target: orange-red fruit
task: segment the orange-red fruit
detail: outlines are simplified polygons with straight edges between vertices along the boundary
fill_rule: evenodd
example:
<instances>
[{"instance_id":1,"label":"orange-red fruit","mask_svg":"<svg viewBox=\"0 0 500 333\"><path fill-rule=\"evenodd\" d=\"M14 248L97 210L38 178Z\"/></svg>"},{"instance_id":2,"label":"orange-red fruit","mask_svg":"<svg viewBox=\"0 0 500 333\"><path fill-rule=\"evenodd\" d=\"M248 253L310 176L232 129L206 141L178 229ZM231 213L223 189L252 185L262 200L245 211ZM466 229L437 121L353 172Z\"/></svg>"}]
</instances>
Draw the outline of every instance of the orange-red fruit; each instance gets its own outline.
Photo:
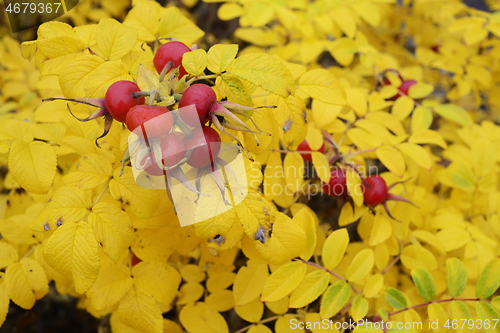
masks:
<instances>
[{"instance_id":1,"label":"orange-red fruit","mask_svg":"<svg viewBox=\"0 0 500 333\"><path fill-rule=\"evenodd\" d=\"M362 182L361 186L363 193L364 199L364 203L370 206L376 206L384 202L387 198L388 190L387 185L385 181L382 177L378 176L370 176L365 179L369 186L365 186Z\"/></svg>"},{"instance_id":2,"label":"orange-red fruit","mask_svg":"<svg viewBox=\"0 0 500 333\"><path fill-rule=\"evenodd\" d=\"M143 131L136 131L136 135L141 135L145 138L156 137L169 133L173 125L173 119L168 108L159 106L137 105L130 109L126 117L126 123L127 127L130 131L134 131L137 127L141 127Z\"/></svg>"}]
</instances>

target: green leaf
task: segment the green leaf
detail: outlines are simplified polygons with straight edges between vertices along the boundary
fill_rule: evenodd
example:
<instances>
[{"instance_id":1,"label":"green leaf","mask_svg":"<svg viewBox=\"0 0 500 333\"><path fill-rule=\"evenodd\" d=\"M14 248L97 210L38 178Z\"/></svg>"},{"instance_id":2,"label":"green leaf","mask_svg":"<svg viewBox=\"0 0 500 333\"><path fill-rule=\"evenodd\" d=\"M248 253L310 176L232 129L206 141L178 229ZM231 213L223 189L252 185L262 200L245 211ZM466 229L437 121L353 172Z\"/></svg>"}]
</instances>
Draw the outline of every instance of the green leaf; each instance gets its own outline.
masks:
<instances>
[{"instance_id":1,"label":"green leaf","mask_svg":"<svg viewBox=\"0 0 500 333\"><path fill-rule=\"evenodd\" d=\"M500 258L495 258L486 266L481 275L477 283L476 288L476 297L483 299L485 299L492 295L500 286Z\"/></svg>"},{"instance_id":2,"label":"green leaf","mask_svg":"<svg viewBox=\"0 0 500 333\"><path fill-rule=\"evenodd\" d=\"M378 313L381 317L382 320L387 321L388 319L388 313L384 308L380 308L378 311Z\"/></svg>"},{"instance_id":3,"label":"green leaf","mask_svg":"<svg viewBox=\"0 0 500 333\"><path fill-rule=\"evenodd\" d=\"M238 58L231 64L229 73L237 77L260 87L265 90L283 97L286 97L294 93L295 82L289 69L278 59L270 55L262 53L249 53Z\"/></svg>"},{"instance_id":4,"label":"green leaf","mask_svg":"<svg viewBox=\"0 0 500 333\"><path fill-rule=\"evenodd\" d=\"M460 259L454 258L447 258L446 262L448 273L448 286L449 292L451 297L459 297L465 288L467 281L467 272L464 265Z\"/></svg>"},{"instance_id":5,"label":"green leaf","mask_svg":"<svg viewBox=\"0 0 500 333\"><path fill-rule=\"evenodd\" d=\"M333 316L339 312L344 306L347 302L349 298L351 292L351 288L349 284L344 281L338 281L330 286L326 291L323 296L320 307L320 312L321 318L329 318Z\"/></svg>"},{"instance_id":6,"label":"green leaf","mask_svg":"<svg viewBox=\"0 0 500 333\"><path fill-rule=\"evenodd\" d=\"M473 122L471 117L466 110L461 107L457 105L451 104L444 104L433 107L433 110L442 117L455 122L463 126L470 126Z\"/></svg>"},{"instance_id":7,"label":"green leaf","mask_svg":"<svg viewBox=\"0 0 500 333\"><path fill-rule=\"evenodd\" d=\"M385 298L388 303L396 309L399 310L403 309L407 307L407 301L403 293L398 290L394 288L390 288L386 290L385 294Z\"/></svg>"},{"instance_id":8,"label":"green leaf","mask_svg":"<svg viewBox=\"0 0 500 333\"><path fill-rule=\"evenodd\" d=\"M435 296L435 284L433 278L429 272L425 268L412 269L411 274L413 280L420 294L424 300L429 301L433 300Z\"/></svg>"}]
</instances>

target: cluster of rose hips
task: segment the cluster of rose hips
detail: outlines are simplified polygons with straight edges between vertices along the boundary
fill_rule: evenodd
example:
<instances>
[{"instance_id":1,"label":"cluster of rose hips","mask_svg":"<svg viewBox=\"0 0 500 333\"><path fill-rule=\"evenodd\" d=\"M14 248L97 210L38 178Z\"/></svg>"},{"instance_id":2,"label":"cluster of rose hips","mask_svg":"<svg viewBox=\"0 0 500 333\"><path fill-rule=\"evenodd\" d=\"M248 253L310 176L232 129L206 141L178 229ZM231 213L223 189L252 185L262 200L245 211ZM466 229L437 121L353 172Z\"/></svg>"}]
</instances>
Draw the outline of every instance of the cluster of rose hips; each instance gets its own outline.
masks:
<instances>
[{"instance_id":1,"label":"cluster of rose hips","mask_svg":"<svg viewBox=\"0 0 500 333\"><path fill-rule=\"evenodd\" d=\"M135 82L125 80L114 82L107 90L104 98L96 99L85 98L77 99L47 98L48 101L60 99L87 104L100 109L85 119L76 118L82 121L86 121L105 116L104 134L95 140L98 147L98 140L107 134L114 120L125 124L129 130L137 135L138 139L130 151L136 151L134 166L150 175L157 176L173 176L182 182L191 190L200 193L190 186L179 167L185 163L198 170L198 174L206 171L215 172L215 163L227 167L227 163L218 157L221 150L220 134L212 127L236 140L242 149L244 148L234 135L226 130L230 129L251 132L258 143L255 133L237 116L243 116L251 119L245 112L256 108L248 107L229 102L218 102L214 90L206 84L190 84L195 78L186 82L187 73L182 65L182 59L184 54L192 50L179 41L171 41L158 48L153 60L154 67L159 74L160 84L166 78L170 93L170 105L166 106L155 105L155 102L165 101L165 96L160 96L158 91L146 92L141 90ZM171 111L194 105L196 113ZM132 157L125 154L123 164ZM144 104L148 95L148 104ZM225 186L218 184L221 189Z\"/></svg>"}]
</instances>

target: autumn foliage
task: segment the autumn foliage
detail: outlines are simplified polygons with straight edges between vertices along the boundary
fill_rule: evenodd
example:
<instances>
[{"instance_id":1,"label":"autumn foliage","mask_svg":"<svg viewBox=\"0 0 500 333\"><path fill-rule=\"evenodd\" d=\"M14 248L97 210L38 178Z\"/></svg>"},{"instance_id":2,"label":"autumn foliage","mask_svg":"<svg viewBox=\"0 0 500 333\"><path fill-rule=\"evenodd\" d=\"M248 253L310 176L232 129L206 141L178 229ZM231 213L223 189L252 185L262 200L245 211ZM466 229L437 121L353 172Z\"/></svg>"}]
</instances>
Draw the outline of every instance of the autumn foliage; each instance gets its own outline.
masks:
<instances>
[{"instance_id":1,"label":"autumn foliage","mask_svg":"<svg viewBox=\"0 0 500 333\"><path fill-rule=\"evenodd\" d=\"M478 11L456 0L370 0L222 1L217 14L222 21L238 18L239 25L232 35L217 43L193 22L190 11L145 0L136 0L129 7L122 1L103 1L100 10L77 9L68 15L75 26L54 20L40 26L35 40L20 42L6 35L0 42L0 327L7 316L10 303L29 310L52 290L78 299L78 305L116 333L322 332L320 324L329 319L333 326L323 331L342 332L333 324L363 320L352 332L500 332L500 219L500 166L500 10L497 2L489 1L491 12ZM141 118L149 107L170 112L185 104L194 83L213 90L216 100L196 101L206 109L201 121L213 129L204 129L206 139L241 145L249 193L242 202L218 215L182 228L168 191L138 187L128 155L130 130L129 109L109 111L105 99L109 86L118 81L132 81L130 93L140 93L131 105ZM156 53L166 43L186 44L179 63L160 60ZM397 329L396 323L423 323L417 327ZM191 162L192 167L204 167L211 162ZM191 8L196 2L183 0L183 7ZM200 203L195 210L204 211L212 208ZM174 169L189 157L175 161ZM224 183L217 190L230 192ZM371 329L369 323L385 324Z\"/></svg>"}]
</instances>

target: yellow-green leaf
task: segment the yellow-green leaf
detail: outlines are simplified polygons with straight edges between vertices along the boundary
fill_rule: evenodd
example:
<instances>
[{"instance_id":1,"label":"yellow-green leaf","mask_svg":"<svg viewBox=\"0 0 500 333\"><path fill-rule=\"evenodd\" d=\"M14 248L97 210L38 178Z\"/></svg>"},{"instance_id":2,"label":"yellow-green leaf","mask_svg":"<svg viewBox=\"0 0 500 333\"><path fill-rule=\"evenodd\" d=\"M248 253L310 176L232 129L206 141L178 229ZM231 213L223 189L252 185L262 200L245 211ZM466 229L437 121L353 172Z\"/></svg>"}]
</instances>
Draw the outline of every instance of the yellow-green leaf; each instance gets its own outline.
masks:
<instances>
[{"instance_id":1,"label":"yellow-green leaf","mask_svg":"<svg viewBox=\"0 0 500 333\"><path fill-rule=\"evenodd\" d=\"M495 258L486 266L482 272L480 277L476 285L476 290L475 294L477 298L485 299L492 295L500 286L500 259Z\"/></svg>"},{"instance_id":2,"label":"yellow-green leaf","mask_svg":"<svg viewBox=\"0 0 500 333\"><path fill-rule=\"evenodd\" d=\"M465 266L462 261L457 258L448 258L446 261L448 276L448 289L451 297L457 297L461 295L465 288L467 283L467 272Z\"/></svg>"},{"instance_id":3,"label":"yellow-green leaf","mask_svg":"<svg viewBox=\"0 0 500 333\"><path fill-rule=\"evenodd\" d=\"M207 65L207 54L205 50L201 49L197 49L190 52L185 53L182 58L182 65L186 71L188 73L196 76L201 75L204 71Z\"/></svg>"},{"instance_id":4,"label":"yellow-green leaf","mask_svg":"<svg viewBox=\"0 0 500 333\"><path fill-rule=\"evenodd\" d=\"M435 296L435 285L433 277L431 275L425 268L420 267L411 270L411 276L418 291L424 300L429 301L434 300Z\"/></svg>"},{"instance_id":5,"label":"yellow-green leaf","mask_svg":"<svg viewBox=\"0 0 500 333\"><path fill-rule=\"evenodd\" d=\"M50 189L56 172L57 158L54 149L48 144L44 142L36 141L28 143L24 141L16 140L12 145L10 149L8 163L9 169L12 176L17 183L27 191L37 194L46 194Z\"/></svg>"},{"instance_id":6,"label":"yellow-green leaf","mask_svg":"<svg viewBox=\"0 0 500 333\"><path fill-rule=\"evenodd\" d=\"M303 307L317 299L327 288L330 280L330 274L323 270L316 270L306 275L300 283L298 287L294 290L290 296L289 303L289 308L299 308Z\"/></svg>"},{"instance_id":7,"label":"yellow-green leaf","mask_svg":"<svg viewBox=\"0 0 500 333\"><path fill-rule=\"evenodd\" d=\"M295 289L303 279L307 269L306 265L299 261L295 261L284 265L277 269L268 279L264 285L261 298L261 302L271 302L279 300L287 295Z\"/></svg>"},{"instance_id":8,"label":"yellow-green leaf","mask_svg":"<svg viewBox=\"0 0 500 333\"><path fill-rule=\"evenodd\" d=\"M349 236L346 228L341 228L331 233L327 238L324 243L322 251L322 259L324 267L331 270L335 268L339 263L343 257L345 253L347 246L349 242Z\"/></svg>"},{"instance_id":9,"label":"yellow-green leaf","mask_svg":"<svg viewBox=\"0 0 500 333\"><path fill-rule=\"evenodd\" d=\"M224 72L231 64L237 55L239 46L236 44L216 44L208 50L208 54L207 68L212 72L216 74Z\"/></svg>"},{"instance_id":10,"label":"yellow-green leaf","mask_svg":"<svg viewBox=\"0 0 500 333\"><path fill-rule=\"evenodd\" d=\"M369 308L369 304L368 300L361 295L357 295L353 300L351 311L354 320L356 321L360 319L364 318L367 313Z\"/></svg>"},{"instance_id":11,"label":"yellow-green leaf","mask_svg":"<svg viewBox=\"0 0 500 333\"><path fill-rule=\"evenodd\" d=\"M116 60L120 59L128 53L135 45L137 41L138 33L136 28L123 25L114 19L110 18L104 18L100 20L96 30L96 41L100 53L106 60Z\"/></svg>"},{"instance_id":12,"label":"yellow-green leaf","mask_svg":"<svg viewBox=\"0 0 500 333\"><path fill-rule=\"evenodd\" d=\"M388 303L396 309L399 310L403 309L407 307L407 301L403 293L400 291L394 288L390 288L386 290L385 294L385 298Z\"/></svg>"},{"instance_id":13,"label":"yellow-green leaf","mask_svg":"<svg viewBox=\"0 0 500 333\"><path fill-rule=\"evenodd\" d=\"M77 293L83 293L90 289L98 276L99 270L99 265L98 244L89 224L85 222L80 222L76 223L65 223L60 226L49 239L44 249L44 258L47 264L66 277L72 277Z\"/></svg>"},{"instance_id":14,"label":"yellow-green leaf","mask_svg":"<svg viewBox=\"0 0 500 333\"><path fill-rule=\"evenodd\" d=\"M351 293L351 288L349 284L341 280L331 285L325 292L321 301L320 308L320 314L321 318L328 318L332 317L340 311L344 306L347 302Z\"/></svg>"}]
</instances>

